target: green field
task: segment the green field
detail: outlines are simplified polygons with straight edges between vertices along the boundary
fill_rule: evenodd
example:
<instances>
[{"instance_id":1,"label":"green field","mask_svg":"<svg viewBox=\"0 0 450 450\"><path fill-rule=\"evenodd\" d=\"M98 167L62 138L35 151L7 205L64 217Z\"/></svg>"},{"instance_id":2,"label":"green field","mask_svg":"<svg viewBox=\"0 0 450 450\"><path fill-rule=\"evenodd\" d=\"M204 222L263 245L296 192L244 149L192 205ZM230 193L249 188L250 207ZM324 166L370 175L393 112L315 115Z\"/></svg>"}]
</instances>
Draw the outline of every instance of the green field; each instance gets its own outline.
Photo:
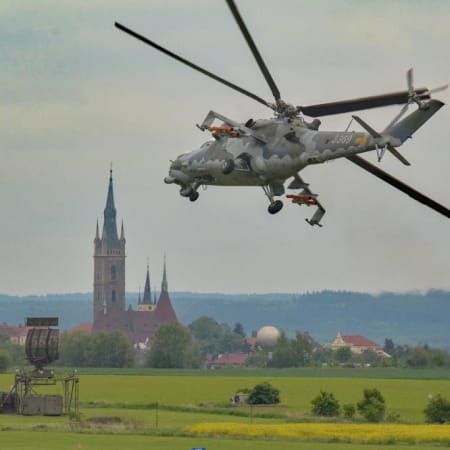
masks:
<instances>
[{"instance_id":1,"label":"green field","mask_svg":"<svg viewBox=\"0 0 450 450\"><path fill-rule=\"evenodd\" d=\"M364 378L387 379L420 379L424 380L435 379L450 380L450 368L430 368L416 369L389 367L357 368L327 367L305 367L301 368L278 369L270 368L259 369L255 368L229 368L212 370L198 369L164 369L142 368L126 368L122 369L112 368L81 368L77 370L79 374L87 375L91 374L116 375L164 376L182 376L225 377L292 377L335 378ZM72 369L56 367L55 372L64 374L70 372Z\"/></svg>"},{"instance_id":2,"label":"green field","mask_svg":"<svg viewBox=\"0 0 450 450\"><path fill-rule=\"evenodd\" d=\"M66 417L25 417L13 415L0 415L0 448L13 450L43 448L41 439L45 438L45 448L122 449L158 448L167 449L201 447L212 449L263 449L275 443L261 439L217 439L183 436L185 426L208 422L275 424L288 422L317 421L310 414L310 400L322 390L332 391L341 404L356 403L362 396L363 389L377 387L385 397L388 411L399 413L401 422L414 424L424 423L423 411L429 393L450 396L450 381L443 371L428 379L374 378L356 378L351 372L350 377L332 376L324 377L292 376L293 371L280 371L274 376L271 371L264 376L247 371L231 371L200 372L166 371L125 375L99 374L80 375L81 423L71 421ZM281 390L282 405L256 408L251 411L249 406L231 408L227 404L229 397L240 388L251 387L265 379ZM327 449L388 449L387 445L335 443L327 443ZM282 448L320 449L322 444L315 442L293 442L282 439ZM2 374L0 378L0 391L8 391L13 381L13 374ZM414 448L418 450L437 447L416 444ZM41 390L42 393L54 393L54 388L50 391ZM241 415L229 415L236 411ZM160 404L156 411L154 403ZM411 371L405 371L406 378Z\"/></svg>"},{"instance_id":3,"label":"green field","mask_svg":"<svg viewBox=\"0 0 450 450\"><path fill-rule=\"evenodd\" d=\"M337 443L317 443L284 441L280 442L257 440L200 438L133 435L80 434L69 432L61 432L57 431L52 433L35 431L28 433L6 431L0 432L1 448L7 450L79 450L146 450L150 449L167 450L189 450L195 447L203 447L209 450L272 450L276 448L290 450L346 450L392 450L392 445L369 445ZM437 446L425 445L414 445L414 450L436 450ZM410 446L397 445L398 450L410 448Z\"/></svg>"}]
</instances>

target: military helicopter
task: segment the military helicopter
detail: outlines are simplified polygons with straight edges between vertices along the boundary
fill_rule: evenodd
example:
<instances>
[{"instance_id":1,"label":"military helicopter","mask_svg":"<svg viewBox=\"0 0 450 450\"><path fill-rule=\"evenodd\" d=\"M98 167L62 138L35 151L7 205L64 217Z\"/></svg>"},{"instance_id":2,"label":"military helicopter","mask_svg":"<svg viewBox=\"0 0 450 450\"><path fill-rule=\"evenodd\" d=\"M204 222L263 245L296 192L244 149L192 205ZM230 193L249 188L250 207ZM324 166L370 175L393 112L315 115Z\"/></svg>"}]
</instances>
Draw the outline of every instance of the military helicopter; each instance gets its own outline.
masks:
<instances>
[{"instance_id":1,"label":"military helicopter","mask_svg":"<svg viewBox=\"0 0 450 450\"><path fill-rule=\"evenodd\" d=\"M318 207L311 218L305 220L311 225L323 226L320 222L325 213L325 209L299 173L305 167L343 157L427 206L449 218L449 209L431 199L359 156L362 152L375 151L380 162L387 150L404 165L411 165L397 150L420 127L443 106L442 102L431 98L431 94L446 89L448 85L431 90L427 88L414 88L412 68L407 71L407 90L374 96L306 106L295 106L282 100L280 92L241 16L233 0L225 0L251 51L274 97L275 102L269 102L247 90L240 87L191 62L117 22L115 26L126 33L178 61L272 109L275 116L269 118L239 122L211 110L198 128L212 133L212 138L203 144L198 150L183 154L170 163L169 175L163 180L168 184L178 184L182 196L194 201L198 199L200 186L261 186L269 201L268 213L277 214L283 207L282 201L274 199L285 194L286 179L293 178L287 188L299 191L285 196L295 204ZM356 115L352 116L366 132L348 132L319 131L320 121L317 117L380 107L390 105L404 105L397 115L382 132L378 132ZM405 117L408 107L416 103L417 109ZM315 118L308 123L303 116Z\"/></svg>"}]
</instances>

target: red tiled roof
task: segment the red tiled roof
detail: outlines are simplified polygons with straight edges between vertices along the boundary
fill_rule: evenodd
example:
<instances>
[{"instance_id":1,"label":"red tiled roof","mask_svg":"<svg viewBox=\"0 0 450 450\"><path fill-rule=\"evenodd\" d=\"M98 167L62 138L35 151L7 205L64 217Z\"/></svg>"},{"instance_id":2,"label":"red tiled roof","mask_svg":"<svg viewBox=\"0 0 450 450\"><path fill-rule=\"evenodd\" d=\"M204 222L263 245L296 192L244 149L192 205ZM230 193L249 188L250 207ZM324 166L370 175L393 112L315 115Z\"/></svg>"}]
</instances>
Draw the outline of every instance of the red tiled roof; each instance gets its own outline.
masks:
<instances>
[{"instance_id":1,"label":"red tiled roof","mask_svg":"<svg viewBox=\"0 0 450 450\"><path fill-rule=\"evenodd\" d=\"M342 337L345 343L354 346L363 347L367 347L380 348L380 346L372 341L364 337L357 335L342 335Z\"/></svg>"},{"instance_id":2,"label":"red tiled roof","mask_svg":"<svg viewBox=\"0 0 450 450\"><path fill-rule=\"evenodd\" d=\"M168 292L162 291L159 298L155 311L155 315L160 323L178 322L178 319L174 310L172 306L170 298Z\"/></svg>"},{"instance_id":3,"label":"red tiled roof","mask_svg":"<svg viewBox=\"0 0 450 450\"><path fill-rule=\"evenodd\" d=\"M69 330L68 329L69 333L80 331L91 333L92 331L93 324L89 322L84 322L86 323L82 323L74 327Z\"/></svg>"},{"instance_id":4,"label":"red tiled roof","mask_svg":"<svg viewBox=\"0 0 450 450\"><path fill-rule=\"evenodd\" d=\"M245 354L239 353L224 353L226 354L219 355L219 357L215 359L206 360L204 365L244 365L250 354L244 353Z\"/></svg>"},{"instance_id":5,"label":"red tiled roof","mask_svg":"<svg viewBox=\"0 0 450 450\"><path fill-rule=\"evenodd\" d=\"M29 329L29 327L23 326L22 325L18 326L2 325L0 327L0 334L5 334L11 337L15 337L26 336Z\"/></svg>"}]
</instances>

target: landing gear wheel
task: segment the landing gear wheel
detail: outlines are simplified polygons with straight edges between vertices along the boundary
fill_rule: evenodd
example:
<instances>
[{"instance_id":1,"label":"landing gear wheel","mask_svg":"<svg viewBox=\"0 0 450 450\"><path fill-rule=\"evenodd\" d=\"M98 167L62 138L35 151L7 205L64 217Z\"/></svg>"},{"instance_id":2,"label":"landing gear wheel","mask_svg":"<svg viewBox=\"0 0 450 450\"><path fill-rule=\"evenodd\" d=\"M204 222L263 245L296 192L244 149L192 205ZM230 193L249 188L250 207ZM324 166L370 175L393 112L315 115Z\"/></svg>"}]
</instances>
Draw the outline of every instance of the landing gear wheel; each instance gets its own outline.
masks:
<instances>
[{"instance_id":1,"label":"landing gear wheel","mask_svg":"<svg viewBox=\"0 0 450 450\"><path fill-rule=\"evenodd\" d=\"M199 193L197 191L193 191L189 196L189 198L191 202L195 202L199 197Z\"/></svg>"},{"instance_id":2,"label":"landing gear wheel","mask_svg":"<svg viewBox=\"0 0 450 450\"><path fill-rule=\"evenodd\" d=\"M275 214L279 212L282 209L283 205L282 201L280 200L276 200L270 204L268 208L268 212L271 214Z\"/></svg>"},{"instance_id":3,"label":"landing gear wheel","mask_svg":"<svg viewBox=\"0 0 450 450\"><path fill-rule=\"evenodd\" d=\"M230 159L227 160L226 160L222 163L222 167L221 170L224 175L228 175L229 174L234 170L235 166L234 160Z\"/></svg>"}]
</instances>

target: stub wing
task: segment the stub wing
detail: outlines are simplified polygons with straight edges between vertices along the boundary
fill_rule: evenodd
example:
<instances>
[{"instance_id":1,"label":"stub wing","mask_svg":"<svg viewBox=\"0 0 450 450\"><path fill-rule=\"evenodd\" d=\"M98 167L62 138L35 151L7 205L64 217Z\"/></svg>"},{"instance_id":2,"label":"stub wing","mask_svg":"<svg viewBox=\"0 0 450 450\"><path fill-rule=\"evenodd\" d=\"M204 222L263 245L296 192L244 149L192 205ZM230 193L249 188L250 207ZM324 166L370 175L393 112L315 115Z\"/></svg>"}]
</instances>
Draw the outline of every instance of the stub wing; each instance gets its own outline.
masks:
<instances>
[{"instance_id":1,"label":"stub wing","mask_svg":"<svg viewBox=\"0 0 450 450\"><path fill-rule=\"evenodd\" d=\"M322 227L321 220L325 214L326 211L317 198L319 194L314 194L309 188L309 184L305 183L301 177L297 174L292 181L288 187L288 189L301 189L300 193L294 194L289 194L285 197L290 198L293 204L312 206L316 206L317 208L311 219L305 219L307 223L308 223L312 226L316 225Z\"/></svg>"}]
</instances>

